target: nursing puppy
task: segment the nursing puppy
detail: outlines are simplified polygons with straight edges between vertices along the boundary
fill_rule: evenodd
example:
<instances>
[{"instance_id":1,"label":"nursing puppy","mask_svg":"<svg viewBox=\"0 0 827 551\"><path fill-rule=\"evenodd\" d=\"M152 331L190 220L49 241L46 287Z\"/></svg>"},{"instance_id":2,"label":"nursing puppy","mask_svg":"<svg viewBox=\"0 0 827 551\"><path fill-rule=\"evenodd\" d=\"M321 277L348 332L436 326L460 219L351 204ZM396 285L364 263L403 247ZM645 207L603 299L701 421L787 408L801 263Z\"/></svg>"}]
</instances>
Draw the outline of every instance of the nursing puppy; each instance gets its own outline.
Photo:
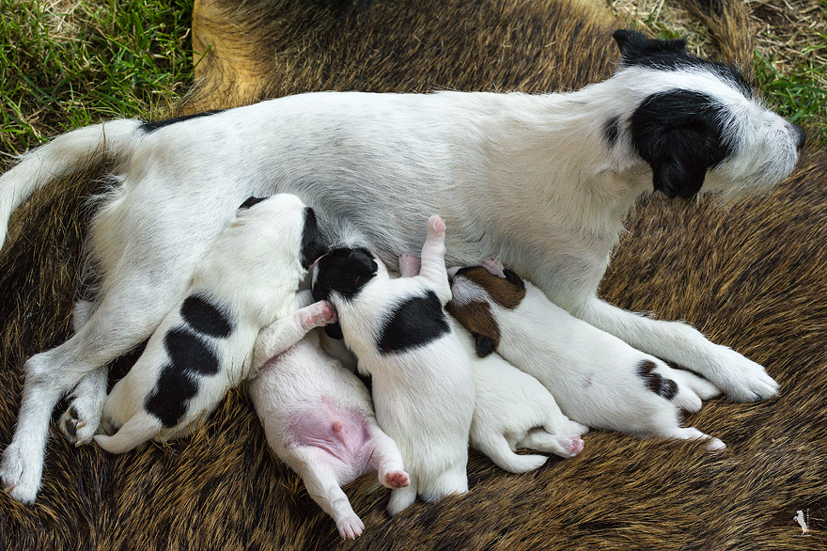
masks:
<instances>
[{"instance_id":1,"label":"nursing puppy","mask_svg":"<svg viewBox=\"0 0 827 551\"><path fill-rule=\"evenodd\" d=\"M588 428L567 418L561 411L551 394L537 380L513 367L495 353L480 357L476 355L474 337L452 316L448 318L453 330L458 336L472 361L475 381L475 407L469 435L471 446L486 455L502 469L515 473L529 472L545 464L547 457L539 455L519 455L514 452L518 449L529 449L553 454L568 458L577 455L583 448L583 442L578 436L587 432ZM419 261L414 257L405 255L398 260L401 277L413 277L419 274Z\"/></svg>"},{"instance_id":2,"label":"nursing puppy","mask_svg":"<svg viewBox=\"0 0 827 551\"><path fill-rule=\"evenodd\" d=\"M254 344L261 329L281 318L291 318L280 324L286 329L275 333L279 338L273 345L281 351L296 343L309 329L328 322L334 315L329 304L315 304L296 312L296 293L311 263L326 250L317 229L315 214L294 195L280 194L265 200L248 200L197 268L185 297L164 319L148 342L145 350L126 376L115 385L104 406L102 427L119 429L113 436L95 435L94 440L109 453L124 453L151 438L165 440L187 434L214 409L229 388L236 386L249 375ZM81 443L86 440L80 432L98 423L88 421L79 428L75 420L64 420Z\"/></svg>"},{"instance_id":3,"label":"nursing puppy","mask_svg":"<svg viewBox=\"0 0 827 551\"><path fill-rule=\"evenodd\" d=\"M336 523L337 529L343 538L354 539L362 533L365 525L353 510L341 486L368 472L378 472L379 483L391 489L407 486L409 481L397 444L381 430L376 422L369 392L363 383L340 363L323 352L318 331L311 331L298 343L267 361L249 384L249 394L264 428L269 445L277 456L301 476L310 496ZM256 356L262 355L261 348L269 350L281 348L280 338L273 342L269 336L262 334L256 344Z\"/></svg>"},{"instance_id":4,"label":"nursing puppy","mask_svg":"<svg viewBox=\"0 0 827 551\"><path fill-rule=\"evenodd\" d=\"M460 268L451 279L453 299L446 308L472 332L478 357L485 357L496 351L509 362L539 380L551 392L563 413L575 420L595 428L609 429L640 436L652 435L683 439L705 439L709 451L725 449L724 443L693 428L681 426L680 411L698 412L704 400L721 393L714 385L686 371L672 369L659 360L634 349L622 341L575 318L549 301L541 291L512 272L491 265Z\"/></svg>"},{"instance_id":5,"label":"nursing puppy","mask_svg":"<svg viewBox=\"0 0 827 551\"><path fill-rule=\"evenodd\" d=\"M474 375L470 360L457 336L452 330L443 308L451 296L444 260L445 223L435 214L428 220L426 240L422 249L421 273L415 277L391 279L384 264L365 249L336 249L320 259L312 273L312 289L314 300L330 300L336 308L342 337L358 359L359 371L372 377L372 392L378 425L398 444L410 481L409 486L392 490L388 510L393 516L413 503L418 494L426 501L436 501L449 494L465 493L468 488L466 469L469 431L474 409Z\"/></svg>"},{"instance_id":6,"label":"nursing puppy","mask_svg":"<svg viewBox=\"0 0 827 551\"><path fill-rule=\"evenodd\" d=\"M451 265L471 265L496 256L573 315L650 354L687 367L709 379L733 400L761 400L777 393L777 385L764 368L728 348L713 344L687 324L643 318L599 300L596 292L622 228L623 217L639 196L656 189L673 198L718 191L725 199L770 189L793 170L804 140L804 132L761 106L737 70L688 55L684 41L658 41L628 30L614 34L622 55L614 77L572 93L541 95L449 92L418 94L311 93L282 98L245 107L158 122L118 120L73 131L26 155L17 166L0 177L0 242L12 212L34 192L78 164L104 156L114 160L112 192L102 199L89 231L89 249L102 285L88 320L68 342L28 359L18 425L0 465L0 478L16 500L33 502L39 487L51 413L59 398L74 389L106 385L99 369L148 338L183 295L197 263L232 216L237 205L248 196L292 191L315 209L329 237L372 250L389 264L421 243L421 220L439 210L453 226L449 246Z\"/></svg>"}]
</instances>

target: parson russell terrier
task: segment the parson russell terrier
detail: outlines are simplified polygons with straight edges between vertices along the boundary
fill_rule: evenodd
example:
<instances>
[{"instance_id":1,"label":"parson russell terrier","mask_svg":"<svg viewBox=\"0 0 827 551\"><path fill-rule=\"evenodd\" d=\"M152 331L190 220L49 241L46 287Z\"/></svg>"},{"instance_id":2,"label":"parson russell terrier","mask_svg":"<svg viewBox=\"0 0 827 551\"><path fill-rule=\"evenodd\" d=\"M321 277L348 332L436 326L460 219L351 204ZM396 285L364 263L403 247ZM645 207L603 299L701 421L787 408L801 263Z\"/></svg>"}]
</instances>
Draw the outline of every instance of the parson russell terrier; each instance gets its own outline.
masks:
<instances>
[{"instance_id":1,"label":"parson russell terrier","mask_svg":"<svg viewBox=\"0 0 827 551\"><path fill-rule=\"evenodd\" d=\"M110 453L123 453L150 439L166 440L187 434L212 411L228 391L250 375L253 348L261 329L277 321L280 330L269 351L275 353L285 350L301 339L308 330L327 323L335 314L330 304L314 304L296 312L296 294L311 263L327 251L319 233L314 213L294 195L281 194L262 200L252 198L245 202L197 268L185 297L163 320L134 366L114 387L105 402L101 427L116 429L114 435L97 434L93 439ZM64 430L83 443L81 432L90 426L78 426L76 419L64 419Z\"/></svg>"},{"instance_id":2,"label":"parson russell terrier","mask_svg":"<svg viewBox=\"0 0 827 551\"><path fill-rule=\"evenodd\" d=\"M256 345L253 368L257 374L249 382L248 391L265 431L268 443L277 456L301 476L309 494L336 523L338 531L343 538L354 539L362 533L365 525L353 510L341 486L369 471L378 473L379 482L390 489L409 485L409 476L404 470L401 454L395 442L380 429L376 422L370 394L359 378L322 350L319 331L311 331L298 343L281 353L284 340L278 329L262 331ZM300 305L311 305L310 291L300 293Z\"/></svg>"},{"instance_id":3,"label":"parson russell terrier","mask_svg":"<svg viewBox=\"0 0 827 551\"><path fill-rule=\"evenodd\" d=\"M366 249L336 248L319 260L312 272L312 293L315 300L329 300L336 308L340 329L346 345L357 355L359 371L371 377L377 423L399 446L404 466L410 477L410 485L392 490L388 510L393 516L413 503L418 495L427 501L435 501L449 494L465 493L468 489L466 470L469 432L474 409L475 385L471 360L448 320L443 308L451 296L445 264L445 223L437 214L428 219L426 240L422 248L420 274L415 277L391 279L384 264Z\"/></svg>"},{"instance_id":4,"label":"parson russell terrier","mask_svg":"<svg viewBox=\"0 0 827 551\"><path fill-rule=\"evenodd\" d=\"M777 385L763 367L724 346L713 344L690 325L641 317L598 299L597 290L623 226L623 218L639 196L657 189L672 198L714 192L726 199L769 190L794 170L805 137L802 130L763 107L737 69L689 56L683 40L655 41L633 31L615 32L621 56L613 77L571 93L549 94L440 92L431 94L307 93L248 106L157 122L117 120L72 131L29 153L0 179L0 243L4 240L10 214L34 192L77 166L112 159L112 191L103 196L90 226L88 248L101 285L87 322L65 343L28 359L17 427L0 464L1 483L14 499L30 504L39 490L52 409L72 389L105 386L104 366L148 338L184 295L195 267L245 198L291 192L315 209L328 241L366 247L390 265L422 244L421 221L438 210L453 229L448 242L448 265L473 265L495 257L532 283L566 311L647 353L689 368L705 377L735 401L760 400L777 394Z\"/></svg>"},{"instance_id":5,"label":"parson russell terrier","mask_svg":"<svg viewBox=\"0 0 827 551\"><path fill-rule=\"evenodd\" d=\"M681 411L698 412L704 400L721 393L713 384L686 371L673 369L656 358L634 349L619 339L577 319L550 302L540 290L497 263L487 263L485 267L477 266L452 270L451 286L453 298L446 308L474 335L476 355L484 358L495 351L515 366L539 380L552 394L563 412L572 419L594 428L609 429L640 436L652 435L683 439L706 439L708 451L725 449L724 443L691 427L681 428Z\"/></svg>"},{"instance_id":6,"label":"parson russell terrier","mask_svg":"<svg viewBox=\"0 0 827 551\"><path fill-rule=\"evenodd\" d=\"M485 454L498 466L513 473L521 473L535 469L546 463L547 456L532 454L516 454L516 449L527 449L549 453L568 458L577 455L583 448L583 442L579 436L588 431L588 427L571 420L562 413L554 398L544 386L534 378L511 365L495 353L488 354L482 357L476 355L474 336L453 317L449 315L449 321L472 360L475 382L475 403L469 438L471 446ZM419 262L414 256L404 255L399 260L399 269L401 277L413 277L419 273Z\"/></svg>"}]
</instances>

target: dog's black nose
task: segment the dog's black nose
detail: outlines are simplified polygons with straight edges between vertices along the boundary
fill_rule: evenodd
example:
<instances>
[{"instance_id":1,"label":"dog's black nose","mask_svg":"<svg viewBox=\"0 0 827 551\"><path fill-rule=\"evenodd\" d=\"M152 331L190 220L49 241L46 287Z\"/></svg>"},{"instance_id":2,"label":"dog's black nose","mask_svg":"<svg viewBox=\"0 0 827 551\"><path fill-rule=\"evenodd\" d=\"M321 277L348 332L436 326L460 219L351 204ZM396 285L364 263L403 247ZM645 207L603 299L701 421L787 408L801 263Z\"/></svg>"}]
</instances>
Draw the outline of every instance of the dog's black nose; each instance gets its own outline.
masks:
<instances>
[{"instance_id":1,"label":"dog's black nose","mask_svg":"<svg viewBox=\"0 0 827 551\"><path fill-rule=\"evenodd\" d=\"M803 149L806 142L806 134L804 130L800 126L790 123L791 129L796 139L796 146L799 151Z\"/></svg>"}]
</instances>

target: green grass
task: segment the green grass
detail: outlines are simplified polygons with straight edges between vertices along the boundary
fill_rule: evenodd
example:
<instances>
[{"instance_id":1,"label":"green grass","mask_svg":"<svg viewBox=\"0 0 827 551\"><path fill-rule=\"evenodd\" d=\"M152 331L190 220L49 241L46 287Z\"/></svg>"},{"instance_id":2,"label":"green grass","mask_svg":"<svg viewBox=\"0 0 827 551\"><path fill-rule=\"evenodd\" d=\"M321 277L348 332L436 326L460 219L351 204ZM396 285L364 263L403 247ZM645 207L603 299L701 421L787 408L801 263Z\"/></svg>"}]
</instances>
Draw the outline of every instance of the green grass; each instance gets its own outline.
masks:
<instances>
[{"instance_id":1,"label":"green grass","mask_svg":"<svg viewBox=\"0 0 827 551\"><path fill-rule=\"evenodd\" d=\"M60 16L59 8L49 13L43 0L0 0L0 148L5 154L21 152L68 129L116 117L164 115L184 92L193 78L189 36L192 0L119 0L79 2L71 14ZM56 22L65 18L64 28L58 29ZM77 2L61 2L69 10Z\"/></svg>"}]
</instances>

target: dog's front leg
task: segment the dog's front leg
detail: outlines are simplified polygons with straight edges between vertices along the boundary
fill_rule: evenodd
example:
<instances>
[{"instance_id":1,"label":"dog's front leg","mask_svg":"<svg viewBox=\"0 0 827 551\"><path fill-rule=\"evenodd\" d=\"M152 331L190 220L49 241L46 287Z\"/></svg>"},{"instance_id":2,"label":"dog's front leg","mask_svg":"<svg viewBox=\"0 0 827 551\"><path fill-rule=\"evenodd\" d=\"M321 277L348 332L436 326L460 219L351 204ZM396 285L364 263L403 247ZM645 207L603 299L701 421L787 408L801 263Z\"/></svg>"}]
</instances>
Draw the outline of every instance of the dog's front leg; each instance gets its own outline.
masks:
<instances>
[{"instance_id":1,"label":"dog's front leg","mask_svg":"<svg viewBox=\"0 0 827 551\"><path fill-rule=\"evenodd\" d=\"M680 365L705 377L724 392L733 401L755 401L769 398L778 392L778 384L768 375L763 367L729 348L712 343L693 327L681 322L654 320L613 306L593 296L572 313L577 317L623 340L639 350Z\"/></svg>"}]
</instances>

